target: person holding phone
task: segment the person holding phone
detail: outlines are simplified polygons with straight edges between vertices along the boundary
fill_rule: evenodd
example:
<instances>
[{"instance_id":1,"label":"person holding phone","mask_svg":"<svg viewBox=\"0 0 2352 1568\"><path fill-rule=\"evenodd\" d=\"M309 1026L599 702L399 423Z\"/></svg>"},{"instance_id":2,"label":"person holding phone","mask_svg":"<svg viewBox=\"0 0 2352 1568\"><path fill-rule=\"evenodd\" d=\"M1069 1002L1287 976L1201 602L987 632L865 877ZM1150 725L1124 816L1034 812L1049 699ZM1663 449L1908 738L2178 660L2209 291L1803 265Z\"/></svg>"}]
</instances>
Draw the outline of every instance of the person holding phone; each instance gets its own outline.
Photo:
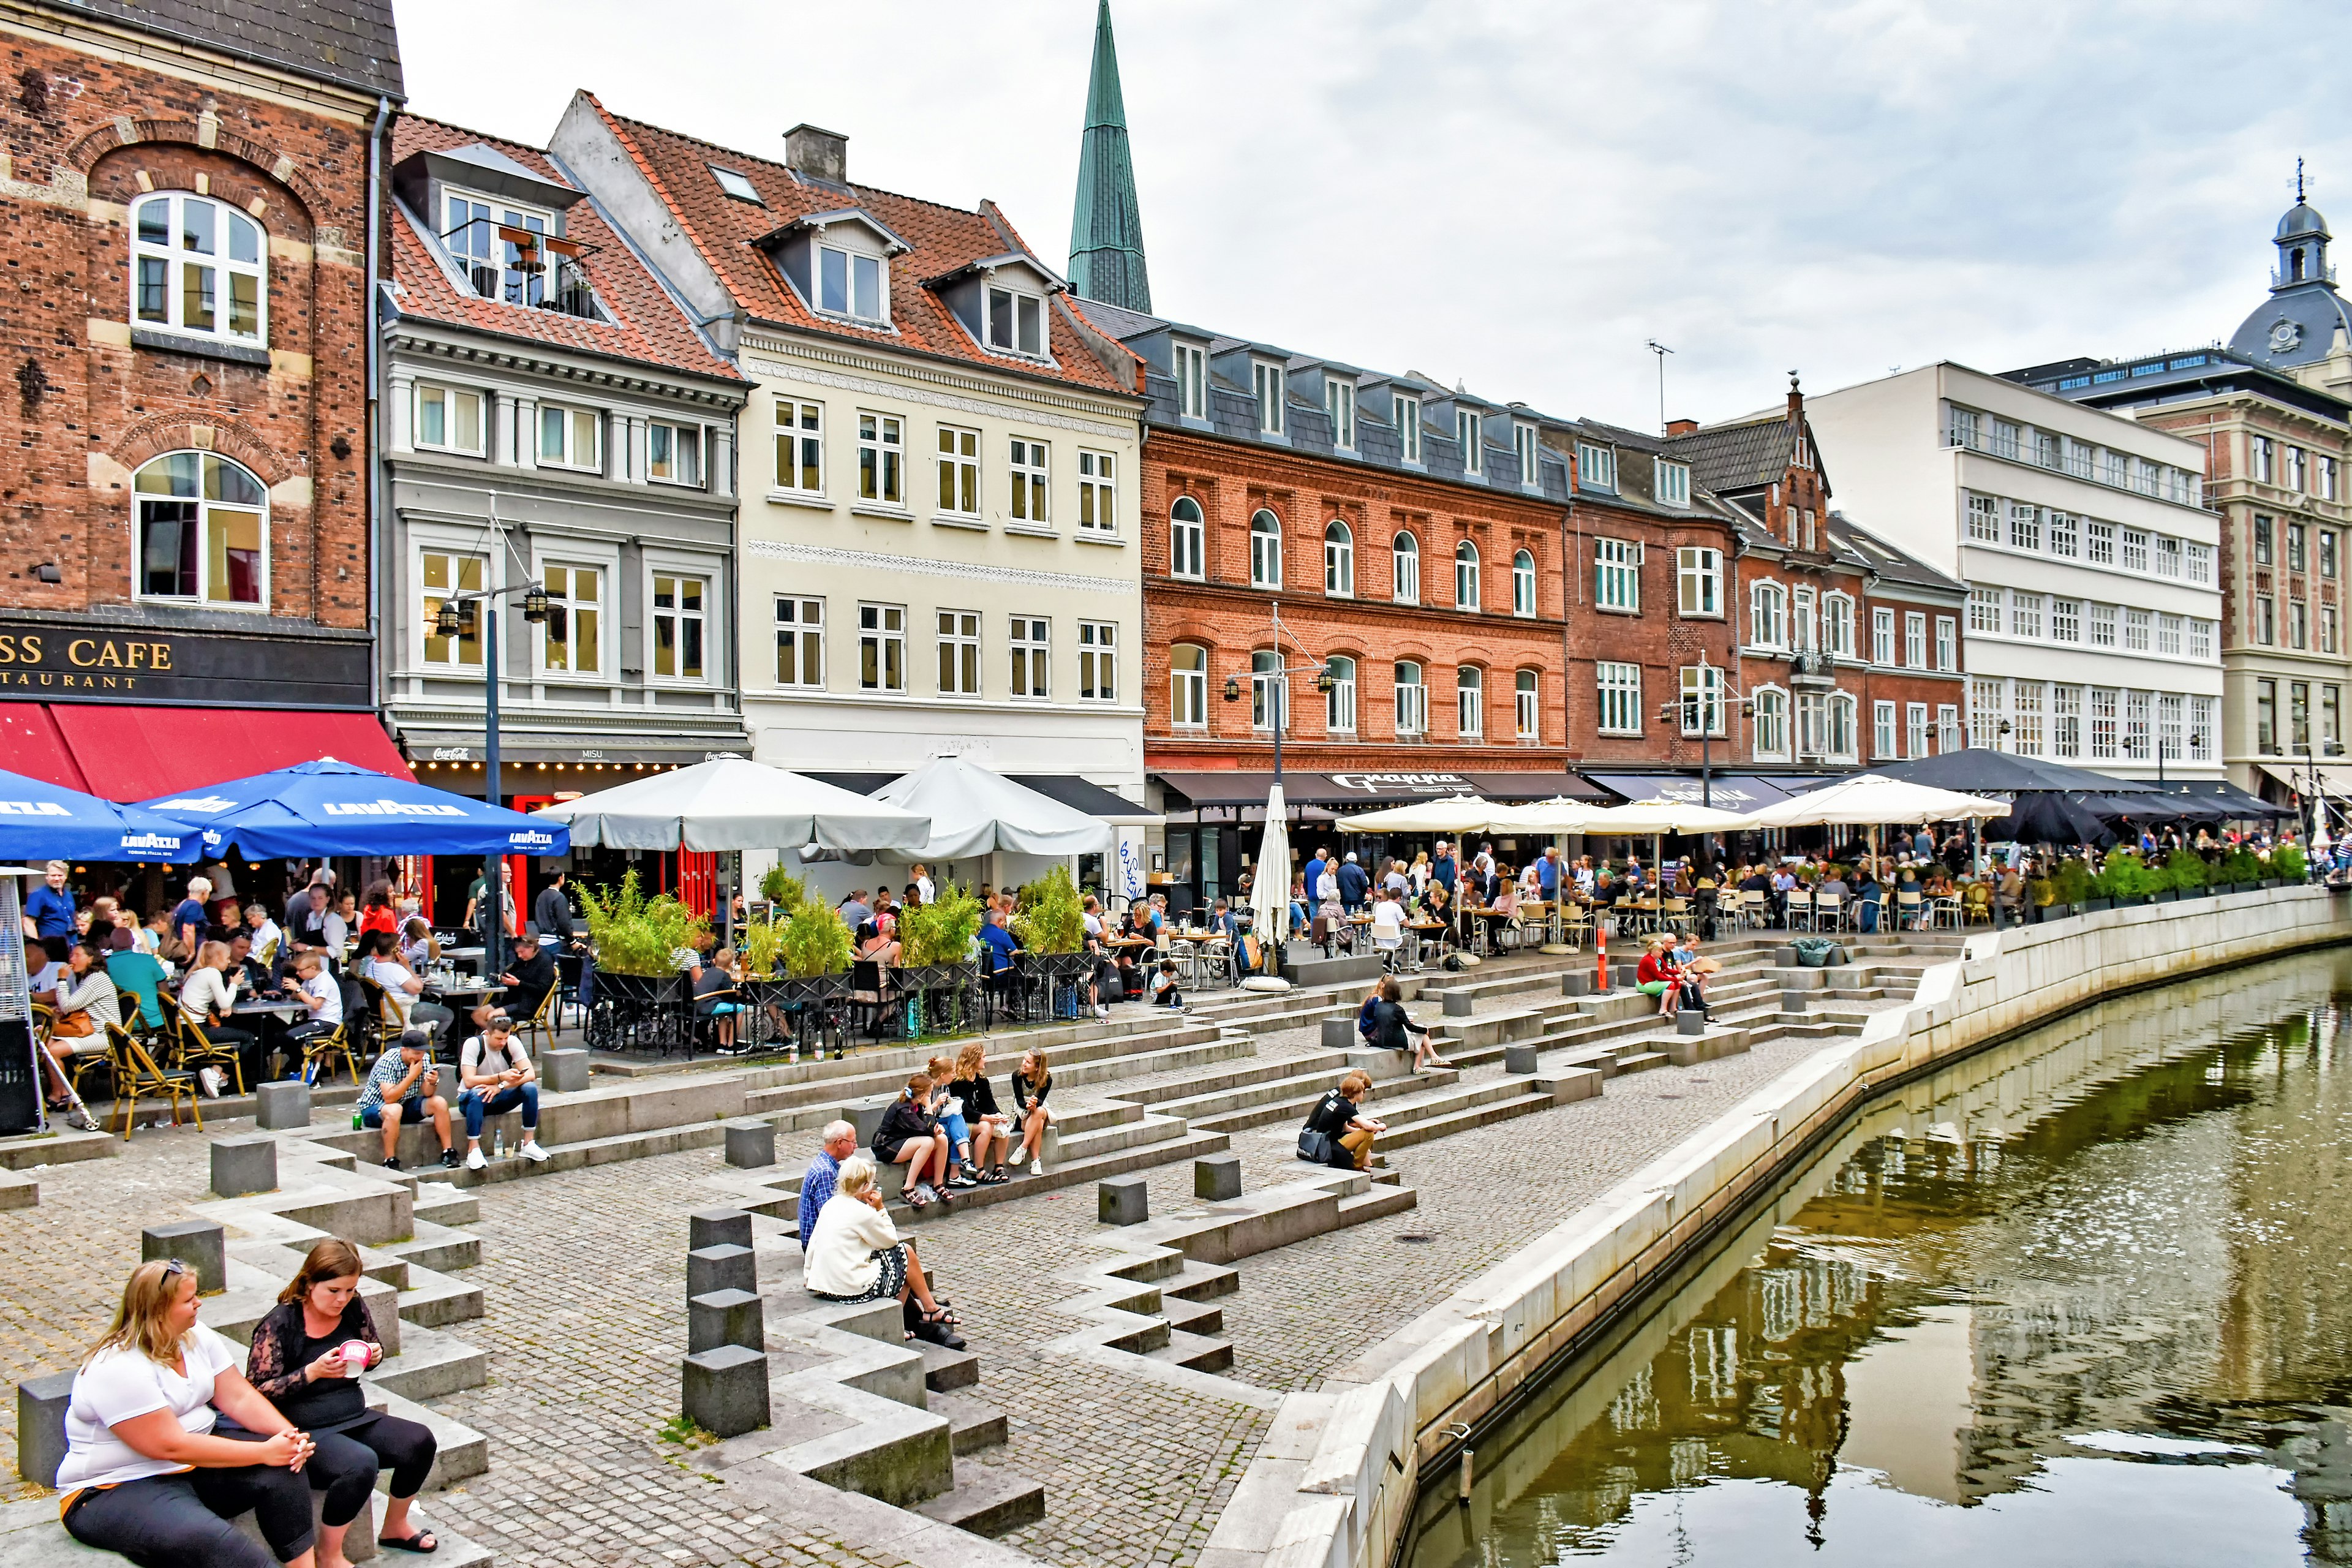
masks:
<instances>
[{"instance_id":1,"label":"person holding phone","mask_svg":"<svg viewBox=\"0 0 2352 1568\"><path fill-rule=\"evenodd\" d=\"M380 1055L362 1090L358 1107L363 1127L382 1130L384 1169L402 1170L396 1152L399 1128L404 1121L417 1124L430 1120L441 1143L443 1167L456 1169L461 1162L454 1148L448 1103L438 1092L438 1069L430 1060L430 1036L422 1027L404 1029L395 1045Z\"/></svg>"}]
</instances>

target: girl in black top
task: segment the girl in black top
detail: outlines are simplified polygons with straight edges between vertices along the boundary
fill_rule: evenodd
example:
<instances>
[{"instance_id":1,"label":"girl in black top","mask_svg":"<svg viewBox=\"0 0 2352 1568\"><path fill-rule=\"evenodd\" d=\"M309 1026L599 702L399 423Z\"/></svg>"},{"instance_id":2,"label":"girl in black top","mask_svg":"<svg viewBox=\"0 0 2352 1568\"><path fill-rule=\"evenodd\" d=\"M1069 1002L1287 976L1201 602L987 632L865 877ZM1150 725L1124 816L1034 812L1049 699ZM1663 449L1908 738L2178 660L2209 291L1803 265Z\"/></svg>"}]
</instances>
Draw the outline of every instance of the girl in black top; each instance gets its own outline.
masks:
<instances>
[{"instance_id":1,"label":"girl in black top","mask_svg":"<svg viewBox=\"0 0 2352 1568\"><path fill-rule=\"evenodd\" d=\"M991 1185L1009 1181L1003 1155L1008 1135L1005 1129L1009 1119L1002 1112L985 1074L983 1047L976 1042L961 1047L956 1058L954 1075L948 1087L950 1094L961 1101L961 1113L971 1136L971 1158L981 1181ZM992 1145L998 1156L992 1163L987 1155Z\"/></svg>"},{"instance_id":2,"label":"girl in black top","mask_svg":"<svg viewBox=\"0 0 2352 1568\"><path fill-rule=\"evenodd\" d=\"M323 1542L339 1553L342 1532L360 1513L383 1466L394 1471L379 1539L383 1546L429 1553L438 1546L433 1532L411 1528L408 1510L432 1467L437 1446L429 1429L420 1424L368 1410L359 1373L382 1363L385 1352L358 1296L362 1260L351 1244L332 1237L313 1247L294 1279L254 1331L247 1373L252 1385L317 1443L317 1458L304 1471L325 1495L320 1516ZM355 1342L365 1350L363 1359L347 1359L344 1348Z\"/></svg>"},{"instance_id":3,"label":"girl in black top","mask_svg":"<svg viewBox=\"0 0 2352 1568\"><path fill-rule=\"evenodd\" d=\"M1042 1146L1052 1114L1045 1104L1052 1081L1045 1052L1034 1048L1024 1054L1020 1066L1008 1080L1015 1107L1014 1121L1022 1138L1009 1163L1017 1167L1026 1153L1031 1174L1043 1174Z\"/></svg>"},{"instance_id":4,"label":"girl in black top","mask_svg":"<svg viewBox=\"0 0 2352 1568\"><path fill-rule=\"evenodd\" d=\"M947 1134L928 1110L933 1084L927 1073L911 1076L905 1091L886 1111L871 1141L873 1150L880 1164L904 1163L907 1167L904 1194L910 1208L922 1210L935 1198L946 1205L953 1200L945 1184L952 1153Z\"/></svg>"},{"instance_id":5,"label":"girl in black top","mask_svg":"<svg viewBox=\"0 0 2352 1568\"><path fill-rule=\"evenodd\" d=\"M1339 1170L1361 1170L1368 1167L1372 1141L1386 1126L1376 1119L1361 1116L1359 1104L1370 1087L1370 1078L1360 1071L1351 1071L1310 1110L1302 1131L1323 1134L1328 1141L1325 1163Z\"/></svg>"}]
</instances>

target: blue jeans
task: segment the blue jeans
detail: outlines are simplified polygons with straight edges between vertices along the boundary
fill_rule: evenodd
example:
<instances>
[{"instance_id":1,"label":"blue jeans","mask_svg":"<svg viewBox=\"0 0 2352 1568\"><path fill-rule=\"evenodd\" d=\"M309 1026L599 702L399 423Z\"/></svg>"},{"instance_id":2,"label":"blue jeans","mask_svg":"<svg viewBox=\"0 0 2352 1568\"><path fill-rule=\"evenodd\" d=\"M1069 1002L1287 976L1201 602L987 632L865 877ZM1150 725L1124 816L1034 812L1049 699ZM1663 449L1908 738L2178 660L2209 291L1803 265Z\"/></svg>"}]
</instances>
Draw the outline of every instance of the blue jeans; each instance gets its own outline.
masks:
<instances>
[{"instance_id":1,"label":"blue jeans","mask_svg":"<svg viewBox=\"0 0 2352 1568\"><path fill-rule=\"evenodd\" d=\"M486 1096L478 1089L467 1089L460 1098L460 1108L464 1116L468 1139L479 1140L486 1117L503 1113L520 1105L522 1109L522 1125L527 1134L535 1132L539 1119L539 1089L536 1082L526 1082Z\"/></svg>"},{"instance_id":2,"label":"blue jeans","mask_svg":"<svg viewBox=\"0 0 2352 1568\"><path fill-rule=\"evenodd\" d=\"M961 1148L968 1150L971 1135L968 1123L961 1114L951 1114L940 1119L940 1125L948 1135L951 1151Z\"/></svg>"}]
</instances>

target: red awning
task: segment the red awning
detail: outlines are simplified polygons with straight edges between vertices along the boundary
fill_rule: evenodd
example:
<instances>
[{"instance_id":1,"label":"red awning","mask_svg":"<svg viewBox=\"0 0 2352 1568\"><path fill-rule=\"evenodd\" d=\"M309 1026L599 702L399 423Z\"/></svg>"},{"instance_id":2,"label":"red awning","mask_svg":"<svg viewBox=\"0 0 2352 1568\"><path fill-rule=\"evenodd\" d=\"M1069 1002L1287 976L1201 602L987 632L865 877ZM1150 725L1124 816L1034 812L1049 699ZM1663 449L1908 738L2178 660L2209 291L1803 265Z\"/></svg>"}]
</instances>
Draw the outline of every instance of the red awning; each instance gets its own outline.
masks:
<instances>
[{"instance_id":1,"label":"red awning","mask_svg":"<svg viewBox=\"0 0 2352 1568\"><path fill-rule=\"evenodd\" d=\"M126 705L0 702L0 764L122 803L142 800L329 757L406 779L414 775L373 713ZM42 735L52 737L46 753L37 749Z\"/></svg>"},{"instance_id":2,"label":"red awning","mask_svg":"<svg viewBox=\"0 0 2352 1568\"><path fill-rule=\"evenodd\" d=\"M47 704L25 701L0 702L0 768L87 794L91 790Z\"/></svg>"}]
</instances>

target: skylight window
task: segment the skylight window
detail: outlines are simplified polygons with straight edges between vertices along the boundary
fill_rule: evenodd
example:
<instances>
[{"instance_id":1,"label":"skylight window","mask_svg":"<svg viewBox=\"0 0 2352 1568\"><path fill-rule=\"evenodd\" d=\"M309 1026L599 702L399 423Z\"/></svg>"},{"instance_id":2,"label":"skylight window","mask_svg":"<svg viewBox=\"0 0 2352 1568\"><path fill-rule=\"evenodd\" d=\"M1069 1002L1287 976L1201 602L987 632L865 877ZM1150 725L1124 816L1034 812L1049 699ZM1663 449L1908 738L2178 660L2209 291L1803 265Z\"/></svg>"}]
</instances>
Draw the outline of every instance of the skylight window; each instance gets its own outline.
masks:
<instances>
[{"instance_id":1,"label":"skylight window","mask_svg":"<svg viewBox=\"0 0 2352 1568\"><path fill-rule=\"evenodd\" d=\"M713 165L709 165L715 179L724 194L732 198L756 205L766 205L747 176L738 172Z\"/></svg>"}]
</instances>

